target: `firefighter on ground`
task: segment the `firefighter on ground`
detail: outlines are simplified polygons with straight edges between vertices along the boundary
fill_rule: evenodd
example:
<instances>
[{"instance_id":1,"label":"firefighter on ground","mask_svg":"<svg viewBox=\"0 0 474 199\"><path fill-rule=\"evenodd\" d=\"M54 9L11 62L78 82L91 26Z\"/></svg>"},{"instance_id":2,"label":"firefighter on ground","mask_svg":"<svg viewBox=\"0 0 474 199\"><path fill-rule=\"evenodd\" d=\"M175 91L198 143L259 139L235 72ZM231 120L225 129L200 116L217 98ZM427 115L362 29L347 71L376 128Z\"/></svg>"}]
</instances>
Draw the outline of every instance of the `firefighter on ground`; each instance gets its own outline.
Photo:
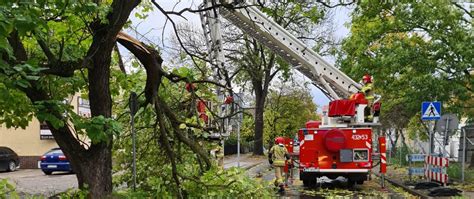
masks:
<instances>
[{"instance_id":1,"label":"firefighter on ground","mask_svg":"<svg viewBox=\"0 0 474 199\"><path fill-rule=\"evenodd\" d=\"M286 161L290 159L290 155L289 155L288 151L284 145L284 141L285 141L283 137L279 137L275 138L275 144L270 150L268 154L269 162L270 164L274 166L275 170L275 183L274 181L275 186L280 187L280 191L284 191L284 185L283 174Z\"/></svg>"}]
</instances>

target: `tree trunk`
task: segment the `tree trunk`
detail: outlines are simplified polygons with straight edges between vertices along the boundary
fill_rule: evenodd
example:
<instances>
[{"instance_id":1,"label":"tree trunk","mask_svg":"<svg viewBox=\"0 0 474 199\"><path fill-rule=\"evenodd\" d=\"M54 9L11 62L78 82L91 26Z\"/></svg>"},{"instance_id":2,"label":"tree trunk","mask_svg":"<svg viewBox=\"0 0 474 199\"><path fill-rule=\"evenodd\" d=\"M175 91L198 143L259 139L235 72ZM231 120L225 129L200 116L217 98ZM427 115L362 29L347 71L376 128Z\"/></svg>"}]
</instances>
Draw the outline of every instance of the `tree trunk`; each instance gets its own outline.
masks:
<instances>
[{"instance_id":1,"label":"tree trunk","mask_svg":"<svg viewBox=\"0 0 474 199\"><path fill-rule=\"evenodd\" d=\"M255 131L254 138L254 149L253 154L256 155L264 155L263 148L263 139L264 121L263 116L264 110L265 96L262 89L261 88L261 83L254 86L256 100L255 109L255 120L254 133Z\"/></svg>"},{"instance_id":2,"label":"tree trunk","mask_svg":"<svg viewBox=\"0 0 474 199\"><path fill-rule=\"evenodd\" d=\"M79 162L75 161L72 161L74 171L77 175L78 183L80 189L87 189L89 192L89 197L94 198L104 198L108 196L112 193L112 156L111 145L107 146L104 142L103 144L95 145L91 147L90 151L88 151L89 156L87 156Z\"/></svg>"}]
</instances>

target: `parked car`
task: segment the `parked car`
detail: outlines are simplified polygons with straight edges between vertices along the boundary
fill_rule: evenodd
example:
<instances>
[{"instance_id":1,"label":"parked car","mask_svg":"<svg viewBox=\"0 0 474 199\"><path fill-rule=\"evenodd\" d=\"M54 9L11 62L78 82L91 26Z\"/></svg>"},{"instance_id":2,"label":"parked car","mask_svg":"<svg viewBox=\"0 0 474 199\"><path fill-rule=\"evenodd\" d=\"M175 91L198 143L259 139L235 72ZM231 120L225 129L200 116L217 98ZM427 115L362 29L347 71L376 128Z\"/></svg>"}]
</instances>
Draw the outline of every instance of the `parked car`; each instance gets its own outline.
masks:
<instances>
[{"instance_id":1,"label":"parked car","mask_svg":"<svg viewBox=\"0 0 474 199\"><path fill-rule=\"evenodd\" d=\"M72 169L69 161L60 148L53 148L42 156L41 159L40 166L42 171L47 175L49 175L56 171L61 171L72 172Z\"/></svg>"},{"instance_id":2,"label":"parked car","mask_svg":"<svg viewBox=\"0 0 474 199\"><path fill-rule=\"evenodd\" d=\"M15 171L19 165L20 164L18 156L13 150L7 147L0 147L0 170L13 171Z\"/></svg>"}]
</instances>

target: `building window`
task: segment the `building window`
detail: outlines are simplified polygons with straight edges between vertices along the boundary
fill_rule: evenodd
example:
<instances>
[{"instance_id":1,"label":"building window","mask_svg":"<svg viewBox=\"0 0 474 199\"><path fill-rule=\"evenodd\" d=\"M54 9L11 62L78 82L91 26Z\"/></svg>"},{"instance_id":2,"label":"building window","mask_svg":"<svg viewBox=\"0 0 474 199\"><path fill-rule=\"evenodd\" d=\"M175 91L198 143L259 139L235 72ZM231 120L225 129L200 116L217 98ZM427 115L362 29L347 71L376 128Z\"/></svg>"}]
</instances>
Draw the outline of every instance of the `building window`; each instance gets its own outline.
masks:
<instances>
[{"instance_id":1,"label":"building window","mask_svg":"<svg viewBox=\"0 0 474 199\"><path fill-rule=\"evenodd\" d=\"M85 118L90 118L91 116L91 112L90 107L89 100L78 97L78 107L77 114Z\"/></svg>"}]
</instances>

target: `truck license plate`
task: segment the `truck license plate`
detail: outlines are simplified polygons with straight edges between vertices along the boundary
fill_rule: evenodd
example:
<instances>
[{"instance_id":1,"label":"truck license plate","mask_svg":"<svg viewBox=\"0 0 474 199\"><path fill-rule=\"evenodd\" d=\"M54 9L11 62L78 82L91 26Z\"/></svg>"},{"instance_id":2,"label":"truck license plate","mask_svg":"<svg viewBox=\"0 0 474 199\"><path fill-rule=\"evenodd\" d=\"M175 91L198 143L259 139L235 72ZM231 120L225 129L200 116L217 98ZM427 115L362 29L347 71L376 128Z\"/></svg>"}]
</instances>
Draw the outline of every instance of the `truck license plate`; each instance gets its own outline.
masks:
<instances>
[{"instance_id":1,"label":"truck license plate","mask_svg":"<svg viewBox=\"0 0 474 199\"><path fill-rule=\"evenodd\" d=\"M316 172L319 170L316 168L306 168L302 170L305 172Z\"/></svg>"}]
</instances>

